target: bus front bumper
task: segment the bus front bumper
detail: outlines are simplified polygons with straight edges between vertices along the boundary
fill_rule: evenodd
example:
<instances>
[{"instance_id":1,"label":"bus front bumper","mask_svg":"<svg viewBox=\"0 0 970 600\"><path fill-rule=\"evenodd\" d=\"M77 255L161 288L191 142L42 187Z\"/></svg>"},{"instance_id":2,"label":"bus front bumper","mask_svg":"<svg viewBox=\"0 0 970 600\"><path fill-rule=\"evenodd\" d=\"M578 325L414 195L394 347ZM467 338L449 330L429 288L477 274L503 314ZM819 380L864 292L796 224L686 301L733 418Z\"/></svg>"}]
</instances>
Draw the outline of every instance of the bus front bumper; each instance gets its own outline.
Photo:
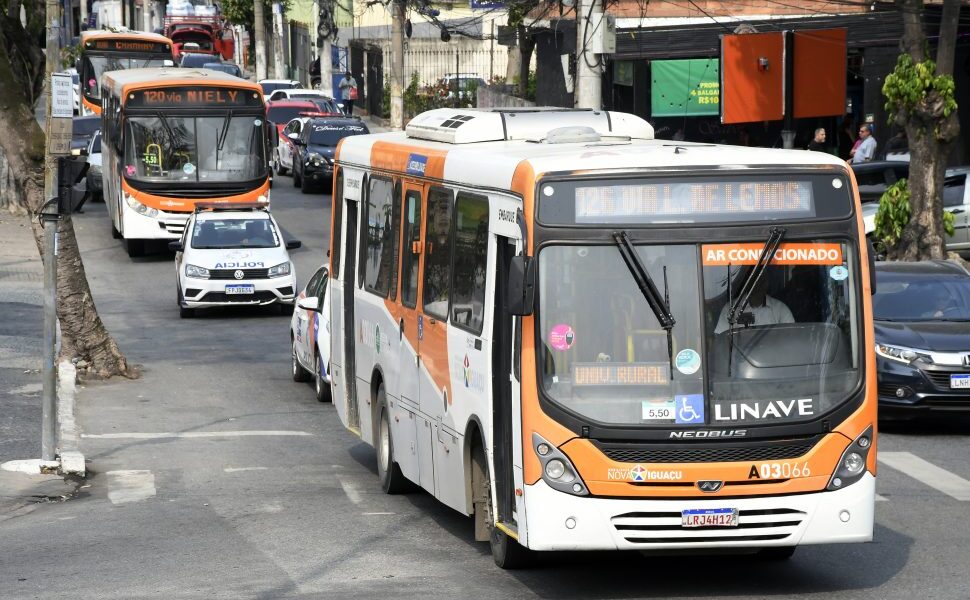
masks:
<instances>
[{"instance_id":1,"label":"bus front bumper","mask_svg":"<svg viewBox=\"0 0 970 600\"><path fill-rule=\"evenodd\" d=\"M154 216L150 216L139 214L132 210L125 210L123 214L123 234L126 239L145 239L176 240L181 238L190 214L160 211Z\"/></svg>"},{"instance_id":2,"label":"bus front bumper","mask_svg":"<svg viewBox=\"0 0 970 600\"><path fill-rule=\"evenodd\" d=\"M593 498L574 496L552 489L541 480L526 488L527 547L536 550L646 550L714 548L755 548L810 544L865 542L872 540L874 516L875 478L867 472L861 480L839 491L765 497L685 500ZM706 508L733 508L739 511L738 527L686 528L681 527L681 510Z\"/></svg>"}]
</instances>

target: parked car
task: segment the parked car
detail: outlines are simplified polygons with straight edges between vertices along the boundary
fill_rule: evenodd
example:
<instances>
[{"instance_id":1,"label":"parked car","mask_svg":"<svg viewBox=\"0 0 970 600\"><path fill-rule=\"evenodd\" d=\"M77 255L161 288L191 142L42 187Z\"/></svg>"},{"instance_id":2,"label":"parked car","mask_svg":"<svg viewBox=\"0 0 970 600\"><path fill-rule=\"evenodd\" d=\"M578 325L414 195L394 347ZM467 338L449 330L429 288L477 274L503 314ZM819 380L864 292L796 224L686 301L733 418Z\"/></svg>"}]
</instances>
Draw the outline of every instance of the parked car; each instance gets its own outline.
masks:
<instances>
[{"instance_id":1,"label":"parked car","mask_svg":"<svg viewBox=\"0 0 970 600\"><path fill-rule=\"evenodd\" d=\"M487 86L485 80L477 75L472 73L451 73L444 76L441 81L442 88L447 89L447 98L455 98L456 95L463 99L469 98L474 91L481 87Z\"/></svg>"},{"instance_id":2,"label":"parked car","mask_svg":"<svg viewBox=\"0 0 970 600\"><path fill-rule=\"evenodd\" d=\"M916 262L882 262L876 264L877 290L872 300L874 313L879 406L882 417L911 416L932 412L970 411L970 273L957 263L948 261Z\"/></svg>"},{"instance_id":3,"label":"parked car","mask_svg":"<svg viewBox=\"0 0 970 600\"><path fill-rule=\"evenodd\" d=\"M290 324L291 350L291 368L294 381L303 382L314 378L316 400L323 402L331 400L330 345L330 299L327 293L329 286L329 274L326 266L322 266L315 272L297 298Z\"/></svg>"},{"instance_id":4,"label":"parked car","mask_svg":"<svg viewBox=\"0 0 970 600\"><path fill-rule=\"evenodd\" d=\"M317 105L320 112L336 116L345 114L342 104L331 98L320 96L322 97L310 98L306 98L310 101Z\"/></svg>"},{"instance_id":5,"label":"parked car","mask_svg":"<svg viewBox=\"0 0 970 600\"><path fill-rule=\"evenodd\" d=\"M217 70L237 77L244 78L243 72L238 65L228 62L208 62L201 67L204 69Z\"/></svg>"},{"instance_id":6,"label":"parked car","mask_svg":"<svg viewBox=\"0 0 970 600\"><path fill-rule=\"evenodd\" d=\"M293 181L295 187L300 187L303 193L309 193L313 187L319 187L327 185L333 177L333 160L337 144L345 137L370 133L367 127L358 117L320 117L312 119L305 124L298 138L293 140L297 150L293 160Z\"/></svg>"},{"instance_id":7,"label":"parked car","mask_svg":"<svg viewBox=\"0 0 970 600\"><path fill-rule=\"evenodd\" d=\"M87 148L94 134L100 129L102 120L101 115L89 115L85 116L78 116L73 118L71 148L72 154L80 155L82 150Z\"/></svg>"},{"instance_id":8,"label":"parked car","mask_svg":"<svg viewBox=\"0 0 970 600\"><path fill-rule=\"evenodd\" d=\"M269 125L267 148L276 148L280 142L284 127L294 119L303 116L320 115L319 108L316 104L307 100L281 100L279 101L266 101L266 120ZM289 143L288 139L285 143Z\"/></svg>"},{"instance_id":9,"label":"parked car","mask_svg":"<svg viewBox=\"0 0 970 600\"><path fill-rule=\"evenodd\" d=\"M86 187L92 200L97 201L103 201L102 163L101 142L101 132L99 129L92 138L87 149L87 160L89 167L86 176Z\"/></svg>"},{"instance_id":10,"label":"parked car","mask_svg":"<svg viewBox=\"0 0 970 600\"><path fill-rule=\"evenodd\" d=\"M271 101L284 100L288 99L293 100L305 100L317 98L330 98L323 91L306 88L287 88L285 89L278 89L272 92L267 99Z\"/></svg>"},{"instance_id":11,"label":"parked car","mask_svg":"<svg viewBox=\"0 0 970 600\"><path fill-rule=\"evenodd\" d=\"M71 68L66 71L71 74L72 79L73 101L73 106L74 114L80 114L81 108L80 79L76 68Z\"/></svg>"},{"instance_id":12,"label":"parked car","mask_svg":"<svg viewBox=\"0 0 970 600\"><path fill-rule=\"evenodd\" d=\"M313 117L311 116L301 116L291 120L281 130L273 154L273 166L275 175L286 175L293 169L293 156L298 153L294 140L298 139L304 125ZM322 113L318 116L323 116Z\"/></svg>"},{"instance_id":13,"label":"parked car","mask_svg":"<svg viewBox=\"0 0 970 600\"><path fill-rule=\"evenodd\" d=\"M264 96L268 97L270 95L275 91L279 89L289 89L301 87L300 81L281 79L263 79L258 82L262 89Z\"/></svg>"},{"instance_id":14,"label":"parked car","mask_svg":"<svg viewBox=\"0 0 970 600\"><path fill-rule=\"evenodd\" d=\"M296 274L287 250L301 247L298 240L284 242L280 228L264 205L199 203L187 222L182 238L168 244L175 253L177 296L180 318L192 317L198 308L240 304L259 305L279 304L285 311L295 300Z\"/></svg>"},{"instance_id":15,"label":"parked car","mask_svg":"<svg viewBox=\"0 0 970 600\"><path fill-rule=\"evenodd\" d=\"M205 53L197 53L185 52L181 54L179 67L186 68L203 68L207 64L215 62L219 60L218 55Z\"/></svg>"}]
</instances>

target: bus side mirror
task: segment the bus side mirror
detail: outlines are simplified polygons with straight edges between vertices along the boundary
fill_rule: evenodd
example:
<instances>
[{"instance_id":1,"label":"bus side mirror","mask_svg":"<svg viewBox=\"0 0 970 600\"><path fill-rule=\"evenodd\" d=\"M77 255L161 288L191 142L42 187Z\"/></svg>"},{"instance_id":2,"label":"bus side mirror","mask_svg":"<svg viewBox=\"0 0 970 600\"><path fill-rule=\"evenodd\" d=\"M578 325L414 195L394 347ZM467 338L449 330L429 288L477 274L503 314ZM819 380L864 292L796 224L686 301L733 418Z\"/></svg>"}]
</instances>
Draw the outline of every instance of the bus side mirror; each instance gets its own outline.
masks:
<instances>
[{"instance_id":1,"label":"bus side mirror","mask_svg":"<svg viewBox=\"0 0 970 600\"><path fill-rule=\"evenodd\" d=\"M535 261L533 257L520 255L512 258L509 269L508 292L508 311L511 315L520 316L527 316L533 314L534 309Z\"/></svg>"},{"instance_id":2,"label":"bus side mirror","mask_svg":"<svg viewBox=\"0 0 970 600\"><path fill-rule=\"evenodd\" d=\"M871 294L875 295L877 289L876 278L876 270L875 266L876 258L876 252L871 237L866 237L868 258L869 274L871 290Z\"/></svg>"}]
</instances>

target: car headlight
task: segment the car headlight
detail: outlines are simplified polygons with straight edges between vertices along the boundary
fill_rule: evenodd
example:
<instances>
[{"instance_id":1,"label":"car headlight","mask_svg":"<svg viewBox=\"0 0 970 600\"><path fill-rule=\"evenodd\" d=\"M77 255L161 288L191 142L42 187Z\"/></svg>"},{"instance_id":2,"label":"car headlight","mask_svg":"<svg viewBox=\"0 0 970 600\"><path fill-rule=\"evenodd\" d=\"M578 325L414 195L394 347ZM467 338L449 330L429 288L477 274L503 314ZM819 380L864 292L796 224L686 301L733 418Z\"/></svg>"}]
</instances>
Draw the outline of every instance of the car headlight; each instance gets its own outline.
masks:
<instances>
[{"instance_id":1,"label":"car headlight","mask_svg":"<svg viewBox=\"0 0 970 600\"><path fill-rule=\"evenodd\" d=\"M286 262L272 267L268 271L268 276L272 278L275 277L280 277L289 275L291 271L290 262Z\"/></svg>"},{"instance_id":2,"label":"car headlight","mask_svg":"<svg viewBox=\"0 0 970 600\"><path fill-rule=\"evenodd\" d=\"M310 153L306 159L305 164L308 165L319 166L323 160L323 158L320 154L316 153Z\"/></svg>"},{"instance_id":3,"label":"car headlight","mask_svg":"<svg viewBox=\"0 0 970 600\"><path fill-rule=\"evenodd\" d=\"M532 446L542 465L542 478L549 486L559 491L579 496L585 496L589 493L577 471L565 454L534 432L532 438Z\"/></svg>"},{"instance_id":4,"label":"car headlight","mask_svg":"<svg viewBox=\"0 0 970 600\"><path fill-rule=\"evenodd\" d=\"M905 347L886 344L876 343L875 350L878 355L891 360L905 364L910 364L920 358L924 358L929 359L929 353L918 350Z\"/></svg>"},{"instance_id":5,"label":"car headlight","mask_svg":"<svg viewBox=\"0 0 970 600\"><path fill-rule=\"evenodd\" d=\"M209 270L205 268L189 264L186 264L185 269L185 273L187 277L203 279L208 279L210 276Z\"/></svg>"},{"instance_id":6,"label":"car headlight","mask_svg":"<svg viewBox=\"0 0 970 600\"><path fill-rule=\"evenodd\" d=\"M149 207L139 202L132 195L125 194L125 200L129 207L139 214L150 217L155 217L160 213L157 209Z\"/></svg>"},{"instance_id":7,"label":"car headlight","mask_svg":"<svg viewBox=\"0 0 970 600\"><path fill-rule=\"evenodd\" d=\"M846 448L841 457L835 471L828 484L827 490L832 491L841 489L861 479L866 471L867 458L873 442L873 428L871 424L855 441Z\"/></svg>"}]
</instances>

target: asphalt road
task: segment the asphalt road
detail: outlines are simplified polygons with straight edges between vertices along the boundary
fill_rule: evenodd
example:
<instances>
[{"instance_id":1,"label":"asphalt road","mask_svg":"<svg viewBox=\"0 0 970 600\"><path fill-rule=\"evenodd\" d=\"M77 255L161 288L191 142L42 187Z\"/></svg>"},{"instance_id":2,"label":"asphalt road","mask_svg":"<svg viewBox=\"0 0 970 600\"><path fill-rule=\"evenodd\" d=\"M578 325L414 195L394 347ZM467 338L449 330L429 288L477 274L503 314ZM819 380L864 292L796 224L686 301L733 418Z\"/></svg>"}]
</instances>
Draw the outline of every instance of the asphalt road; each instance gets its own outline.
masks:
<instances>
[{"instance_id":1,"label":"asphalt road","mask_svg":"<svg viewBox=\"0 0 970 600\"><path fill-rule=\"evenodd\" d=\"M172 257L167 252L132 261L111 236L103 205L93 204L75 220L89 278L100 313L131 361L144 366L142 379L86 384L79 394L82 448L89 459L90 478L76 498L0 522L0 597L7 598L789 598L970 599L970 500L922 461L970 481L970 426L964 421L895 430L880 437L879 451L894 461L879 470L876 537L872 544L800 548L792 560L776 564L741 556L652 557L636 553L552 554L534 569L505 573L493 565L486 545L474 542L471 522L422 493L387 497L379 488L373 451L342 428L332 406L315 402L311 386L292 382L289 373L288 317L257 309L222 310L191 320L178 319ZM303 248L292 253L301 286L325 257L330 197L299 194L283 176L273 190L273 211L288 236L303 240ZM15 326L3 318L0 334Z\"/></svg>"}]
</instances>

